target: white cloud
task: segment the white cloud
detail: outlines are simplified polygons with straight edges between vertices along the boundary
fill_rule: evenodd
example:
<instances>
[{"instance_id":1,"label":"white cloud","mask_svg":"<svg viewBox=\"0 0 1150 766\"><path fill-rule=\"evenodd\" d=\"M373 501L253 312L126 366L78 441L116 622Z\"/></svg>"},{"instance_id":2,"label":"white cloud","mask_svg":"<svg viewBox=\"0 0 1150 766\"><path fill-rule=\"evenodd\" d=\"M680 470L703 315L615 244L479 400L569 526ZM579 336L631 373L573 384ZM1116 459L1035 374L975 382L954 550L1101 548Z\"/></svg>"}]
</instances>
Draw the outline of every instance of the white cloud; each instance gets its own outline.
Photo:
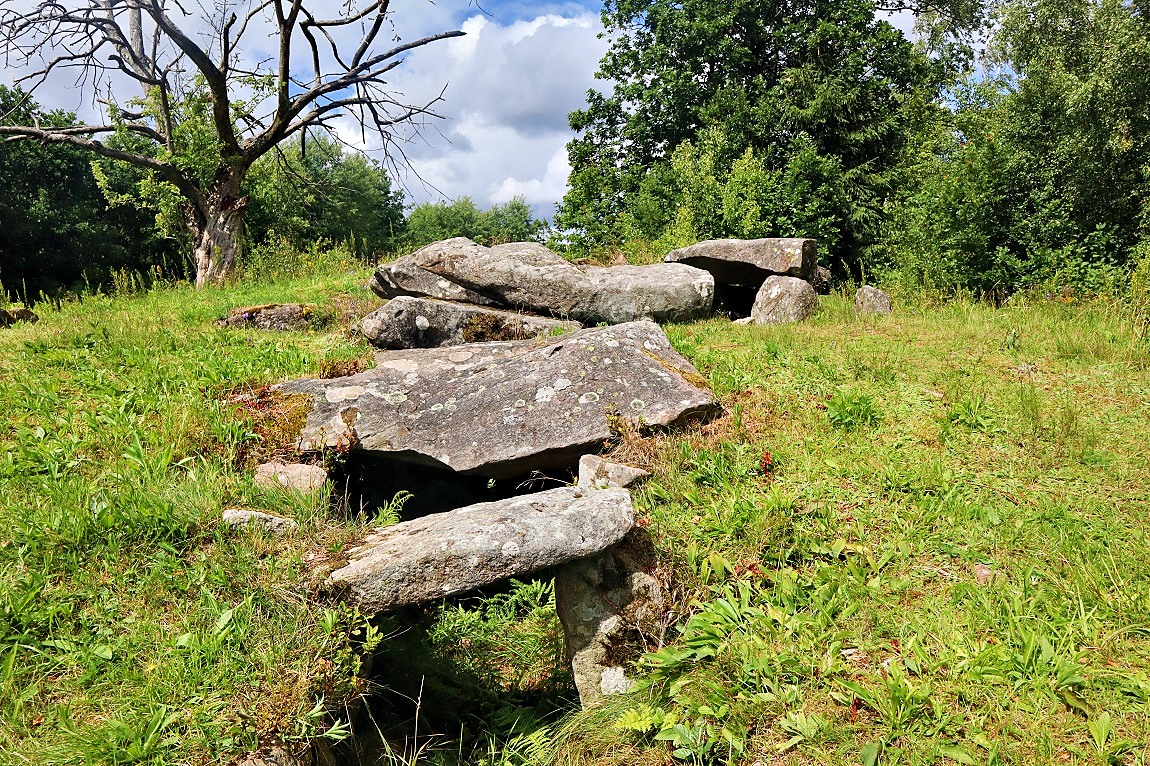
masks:
<instances>
[{"instance_id":1,"label":"white cloud","mask_svg":"<svg viewBox=\"0 0 1150 766\"><path fill-rule=\"evenodd\" d=\"M516 196L524 196L529 203L538 205L557 200L564 194L571 169L566 149L561 147L552 156L548 162L542 178L531 178L523 180L509 176L496 185L490 196L493 201L499 203L505 202Z\"/></svg>"},{"instance_id":2,"label":"white cloud","mask_svg":"<svg viewBox=\"0 0 1150 766\"><path fill-rule=\"evenodd\" d=\"M565 146L572 136L566 115L584 105L586 91L597 85L593 75L606 48L597 15L581 14L571 16L545 15L504 25L479 15L466 20L462 27L469 34L445 46L424 48L410 56L391 83L410 101L431 100L446 83L444 98L435 109L447 118L407 147L413 174L404 180L410 197L416 202L469 195L481 206L502 202L517 194L524 194L540 215L550 215L564 191L568 171Z\"/></svg>"}]
</instances>

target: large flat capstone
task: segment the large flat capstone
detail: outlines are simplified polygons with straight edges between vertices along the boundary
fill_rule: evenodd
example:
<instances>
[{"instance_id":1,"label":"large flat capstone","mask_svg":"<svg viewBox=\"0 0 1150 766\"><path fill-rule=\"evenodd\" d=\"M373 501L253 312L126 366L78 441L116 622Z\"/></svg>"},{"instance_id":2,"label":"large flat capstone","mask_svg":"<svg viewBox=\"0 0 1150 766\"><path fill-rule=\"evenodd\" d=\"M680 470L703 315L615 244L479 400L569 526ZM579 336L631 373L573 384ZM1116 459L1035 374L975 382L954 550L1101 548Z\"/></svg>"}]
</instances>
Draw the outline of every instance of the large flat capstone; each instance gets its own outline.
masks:
<instances>
[{"instance_id":1,"label":"large flat capstone","mask_svg":"<svg viewBox=\"0 0 1150 766\"><path fill-rule=\"evenodd\" d=\"M533 470L568 466L605 444L620 419L652 426L669 426L712 411L718 403L697 371L671 347L660 327L649 320L587 329L556 338L471 344L459 347L380 352L375 369L352 376L327 380L311 379L283 383L275 388L287 394L311 394L314 404L297 445L306 452L338 448L447 467L459 472L499 478L521 475Z\"/></svg>"},{"instance_id":2,"label":"large flat capstone","mask_svg":"<svg viewBox=\"0 0 1150 766\"><path fill-rule=\"evenodd\" d=\"M512 243L486 248L464 238L456 238L429 245L404 258L378 267L371 285L382 296L411 295L449 299L532 312L587 323L621 323L647 318L660 322L681 322L704 318L711 313L714 297L714 280L708 272L683 264L656 264L645 266L579 267L537 243Z\"/></svg>"},{"instance_id":3,"label":"large flat capstone","mask_svg":"<svg viewBox=\"0 0 1150 766\"><path fill-rule=\"evenodd\" d=\"M758 287L772 275L795 277L813 283L817 278L817 241L813 239L795 238L764 238L751 240L726 239L706 241L672 251L664 260L669 263L683 263L708 271L719 284Z\"/></svg>"},{"instance_id":4,"label":"large flat capstone","mask_svg":"<svg viewBox=\"0 0 1150 766\"><path fill-rule=\"evenodd\" d=\"M622 539L634 527L634 513L629 493L623 489L585 491L572 486L500 501L478 504L378 529L350 553L348 564L330 574L327 585L340 593L343 600L371 614L474 590L489 584L597 554Z\"/></svg>"}]
</instances>

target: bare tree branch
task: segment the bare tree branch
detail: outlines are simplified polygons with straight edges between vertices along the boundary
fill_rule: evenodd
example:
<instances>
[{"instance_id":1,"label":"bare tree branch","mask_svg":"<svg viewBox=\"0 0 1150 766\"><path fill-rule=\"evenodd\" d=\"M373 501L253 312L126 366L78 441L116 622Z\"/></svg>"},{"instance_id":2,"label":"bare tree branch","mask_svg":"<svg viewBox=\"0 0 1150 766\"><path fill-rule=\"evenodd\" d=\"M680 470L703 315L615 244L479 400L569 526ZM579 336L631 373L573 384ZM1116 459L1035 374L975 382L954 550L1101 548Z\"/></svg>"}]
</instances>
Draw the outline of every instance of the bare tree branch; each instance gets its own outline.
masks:
<instances>
[{"instance_id":1,"label":"bare tree branch","mask_svg":"<svg viewBox=\"0 0 1150 766\"><path fill-rule=\"evenodd\" d=\"M1 126L0 138L66 144L141 167L174 184L188 202L187 217L195 238L199 282L220 276L213 259L221 247L232 260L245 205L242 186L250 165L286 139L314 127L334 133L335 119L350 119L380 137L385 154L397 146L393 131L405 123L418 130L424 122L440 117L432 110L443 94L425 103L406 103L389 90L386 78L413 50L464 34L449 31L397 43L382 51L376 47L390 18L390 0L346 0L326 5L323 17L304 5L307 0L217 0L185 6L178 0L78 0L65 6L62 0L36 0L30 10L17 10L0 0L0 47L7 63L27 71L17 82L27 88L3 123L27 105L37 89L66 71L75 74L76 87L103 102L107 123L55 127ZM244 36L268 31L276 40L275 51L266 60L252 63L243 51ZM137 143L103 142L99 136L132 135ZM137 93L124 93L124 81L135 85Z\"/></svg>"}]
</instances>

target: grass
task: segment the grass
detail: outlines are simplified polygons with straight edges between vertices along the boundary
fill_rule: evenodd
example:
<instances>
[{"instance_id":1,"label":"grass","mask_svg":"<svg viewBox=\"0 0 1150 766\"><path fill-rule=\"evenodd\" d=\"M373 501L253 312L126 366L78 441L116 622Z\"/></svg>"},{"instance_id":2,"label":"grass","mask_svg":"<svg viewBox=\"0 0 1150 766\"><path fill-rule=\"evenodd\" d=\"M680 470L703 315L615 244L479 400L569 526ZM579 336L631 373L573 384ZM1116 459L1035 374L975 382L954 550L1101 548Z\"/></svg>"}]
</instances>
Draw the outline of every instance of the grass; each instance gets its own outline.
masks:
<instances>
[{"instance_id":1,"label":"grass","mask_svg":"<svg viewBox=\"0 0 1150 766\"><path fill-rule=\"evenodd\" d=\"M781 763L1143 763L1150 752L1150 555L1147 551L1147 356L1138 334L1112 306L1030 302L998 310L982 305L905 306L890 319L856 319L839 297L812 323L782 328L743 328L717 322L671 328L672 342L697 364L724 399L726 415L694 433L629 441L618 455L656 472L638 499L679 590L679 627L640 662L646 679L640 691L566 723L556 757L562 763L706 762Z\"/></svg>"},{"instance_id":2,"label":"grass","mask_svg":"<svg viewBox=\"0 0 1150 766\"><path fill-rule=\"evenodd\" d=\"M555 716L530 707L530 690L567 685L554 675L555 621L547 583L525 583L489 598L447 605L429 625L430 646L514 701L469 726L469 740L421 750L424 761L496 764L724 764L1142 764L1150 753L1150 548L1147 539L1150 366L1141 334L1116 307L1100 302L1014 301L999 309L976 303L902 303L893 317L858 319L845 296L831 296L814 321L789 327L741 327L718 321L668 327L668 335L722 396L724 413L708 424L672 434L623 434L614 454L655 473L635 501L661 555L656 571L675 596L673 625L638 662L639 688L597 709ZM10 532L0 539L0 763L226 763L265 743L344 735L347 703L365 691L358 660L370 623L309 595L310 555L338 550L366 521L332 512L327 499L261 491L249 479L256 460L284 452L292 420L291 404L236 396L285 378L360 369L371 357L342 327L369 302L362 273L334 272L306 279L205 291L160 287L134 296L98 297L41 312L42 322L0 331L0 524ZM292 300L325 306L330 320L309 333L277 334L217 328L213 321L234 306ZM220 528L219 513L226 507L250 507L291 516L302 528L281 540Z\"/></svg>"},{"instance_id":3,"label":"grass","mask_svg":"<svg viewBox=\"0 0 1150 766\"><path fill-rule=\"evenodd\" d=\"M341 545L357 523L330 524L326 493L306 497L253 487L250 470L257 458L281 451L291 436L276 432L277 418L229 403L229 396L291 376L316 374L327 361L349 358L348 341L331 325L314 333L277 335L215 327L214 321L239 304L291 300L318 302L335 314L359 297L361 277L340 277L195 292L184 287L160 288L129 297L96 296L41 312L42 321L0 333L0 595L0 763L224 763L264 741L282 738L295 745L328 731L340 716L338 705L356 696L354 630L365 630L363 617L318 606L307 598L306 551ZM217 520L226 507L250 507L290 516L302 524L300 532L281 540L223 529Z\"/></svg>"}]
</instances>

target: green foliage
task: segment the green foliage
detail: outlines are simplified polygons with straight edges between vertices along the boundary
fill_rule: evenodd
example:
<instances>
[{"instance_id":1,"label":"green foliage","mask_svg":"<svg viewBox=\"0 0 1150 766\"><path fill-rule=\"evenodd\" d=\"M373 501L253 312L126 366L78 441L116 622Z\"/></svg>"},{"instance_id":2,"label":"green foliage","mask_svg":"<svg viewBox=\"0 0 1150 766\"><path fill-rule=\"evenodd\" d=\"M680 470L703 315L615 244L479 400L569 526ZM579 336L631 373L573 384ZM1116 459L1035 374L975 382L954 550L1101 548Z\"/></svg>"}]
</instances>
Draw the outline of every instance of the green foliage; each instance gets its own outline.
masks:
<instances>
[{"instance_id":1,"label":"green foliage","mask_svg":"<svg viewBox=\"0 0 1150 766\"><path fill-rule=\"evenodd\" d=\"M636 237L654 240L667 235L674 245L695 236L821 236L832 261L858 267L866 249L880 234L881 207L907 138L937 86L944 65L919 52L886 22L877 21L870 0L835 3L816 0L782 3L747 0L718 5L700 0L680 3L663 0L620 0L607 3L602 17L612 43L598 75L614 84L611 95L589 92L587 109L571 114L571 125L579 135L568 146L573 175L555 223L581 248Z\"/></svg>"},{"instance_id":2,"label":"green foliage","mask_svg":"<svg viewBox=\"0 0 1150 766\"><path fill-rule=\"evenodd\" d=\"M563 683L565 655L561 629L555 609L554 583L550 581L513 581L508 592L481 599L478 603L442 607L430 635L431 642L471 673L485 687L519 691Z\"/></svg>"},{"instance_id":3,"label":"green foliage","mask_svg":"<svg viewBox=\"0 0 1150 766\"><path fill-rule=\"evenodd\" d=\"M359 154L349 154L334 140L320 135L309 136L305 145L293 144L262 158L254 164L247 178L246 188L252 200L244 223L250 247L272 242L285 242L298 251L343 244L359 259L369 259L393 252L399 247L404 226L401 192L392 190L391 182L384 168Z\"/></svg>"},{"instance_id":4,"label":"green foliage","mask_svg":"<svg viewBox=\"0 0 1150 766\"><path fill-rule=\"evenodd\" d=\"M917 144L918 158L910 164L889 207L891 232L886 247L890 265L910 284L1004 294L1029 285L1052 284L1090 292L1120 290L1136 261L1135 246L1145 237L1150 186L1150 95L1142 63L1150 54L1150 24L1136 6L1114 0L1093 3L1052 0L1012 0L1001 5L992 48L1009 75L969 77L951 91L952 110L940 112Z\"/></svg>"},{"instance_id":5,"label":"green foliage","mask_svg":"<svg viewBox=\"0 0 1150 766\"><path fill-rule=\"evenodd\" d=\"M470 197L464 196L452 202L424 203L415 207L408 216L405 240L407 249L415 249L434 242L455 237L466 237L486 246L518 241L538 241L543 232L544 223L534 219L525 198L518 196L502 204L497 204L482 212Z\"/></svg>"},{"instance_id":6,"label":"green foliage","mask_svg":"<svg viewBox=\"0 0 1150 766\"><path fill-rule=\"evenodd\" d=\"M862 428L872 428L878 426L882 420L882 412L876 404L872 396L861 393L853 393L846 391L839 391L827 399L826 410L827 420L833 427L846 431L851 431Z\"/></svg>"},{"instance_id":7,"label":"green foliage","mask_svg":"<svg viewBox=\"0 0 1150 766\"><path fill-rule=\"evenodd\" d=\"M114 272L143 272L160 267L167 277L183 274L181 257L173 242L161 239L154 230L149 212L111 206L102 193L88 153L63 145L39 146L24 142L0 141L0 160L4 182L0 187L0 303L12 298L31 303L67 291L111 286ZM24 93L0 85L0 115L7 115L11 124L28 124L36 120L45 125L71 125L75 116L59 112L44 112L31 99L16 109Z\"/></svg>"},{"instance_id":8,"label":"green foliage","mask_svg":"<svg viewBox=\"0 0 1150 766\"><path fill-rule=\"evenodd\" d=\"M355 523L325 522L329 499L324 491L307 496L265 491L252 485L245 458L265 438L228 403L229 393L288 377L317 374L329 338L300 334L285 336L219 328L214 321L234 306L296 299L324 303L331 290L346 291L364 280L345 275L338 285L311 278L271 288L249 284L205 294L164 285L116 298L90 294L82 301L42 307L39 325L6 330L0 341L0 516L5 532L0 548L0 761L27 763L155 764L233 762L263 742L343 737L347 724L334 711L363 688L357 679L362 654L382 639L364 615L299 598L308 585L300 551L338 549L358 531ZM222 527L219 512L228 507L252 507L295 518L302 528L284 541Z\"/></svg>"}]
</instances>

